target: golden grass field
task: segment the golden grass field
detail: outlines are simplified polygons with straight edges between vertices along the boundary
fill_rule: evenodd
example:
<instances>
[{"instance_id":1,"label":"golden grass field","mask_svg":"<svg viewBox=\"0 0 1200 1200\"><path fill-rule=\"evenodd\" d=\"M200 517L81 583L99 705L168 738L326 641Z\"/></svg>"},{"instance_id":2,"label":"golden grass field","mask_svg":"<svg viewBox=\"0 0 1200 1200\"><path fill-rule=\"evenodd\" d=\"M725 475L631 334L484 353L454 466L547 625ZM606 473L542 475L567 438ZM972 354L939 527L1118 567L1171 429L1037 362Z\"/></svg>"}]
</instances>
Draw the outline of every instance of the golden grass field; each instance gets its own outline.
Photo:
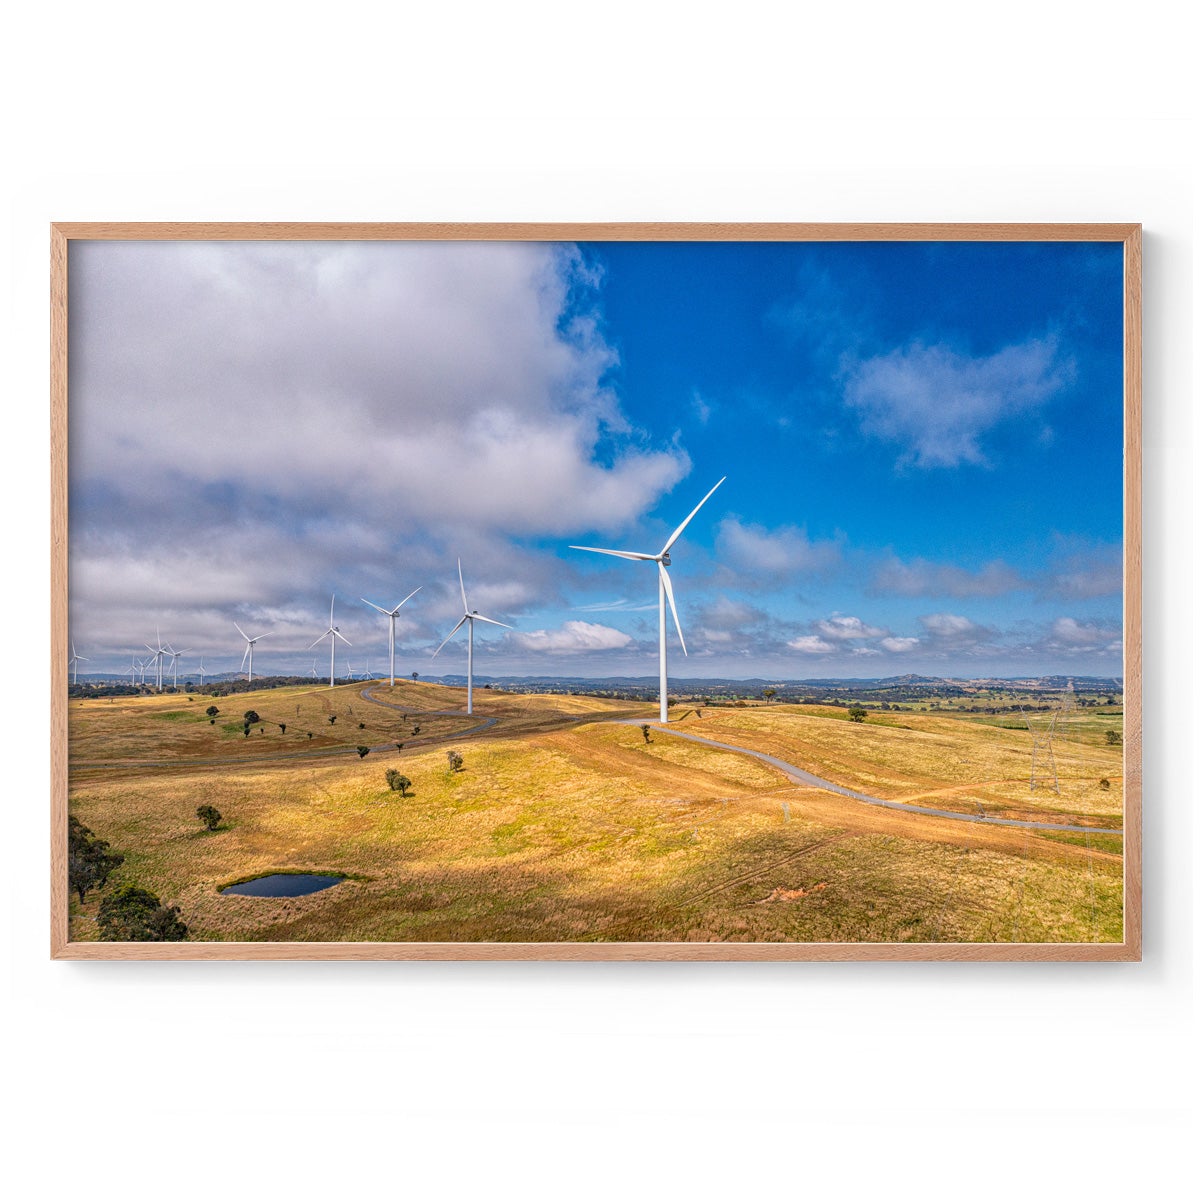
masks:
<instances>
[{"instance_id":1,"label":"golden grass field","mask_svg":"<svg viewBox=\"0 0 1200 1200\"><path fill-rule=\"evenodd\" d=\"M465 692L430 683L378 683L274 690L223 697L171 695L70 701L70 811L127 857L111 883L135 882L181 908L193 939L255 941L616 941L1109 942L1122 940L1122 856L1118 836L1034 831L891 811L794 783L766 763L653 731L648 745L636 726L607 723L606 718L654 719L654 706L576 696L527 696L477 689L475 716L464 715ZM1055 744L1062 790L1029 792L1029 734L965 717L893 711L853 724L838 710L782 705L684 710L672 726L723 742L768 752L838 783L884 798L962 811L1119 829L1123 805L1120 747L1107 746L1095 720L1068 718ZM332 889L289 900L219 894L231 882L275 871L334 872L348 877ZM72 902L71 938L93 940L100 892ZM223 825L210 834L194 816L205 802L221 809ZM403 798L384 782L389 766L412 778L412 792ZM253 707L266 731L242 734L242 713ZM463 771L449 770L447 748L463 755ZM213 725L203 712L211 702L222 710Z\"/></svg>"}]
</instances>

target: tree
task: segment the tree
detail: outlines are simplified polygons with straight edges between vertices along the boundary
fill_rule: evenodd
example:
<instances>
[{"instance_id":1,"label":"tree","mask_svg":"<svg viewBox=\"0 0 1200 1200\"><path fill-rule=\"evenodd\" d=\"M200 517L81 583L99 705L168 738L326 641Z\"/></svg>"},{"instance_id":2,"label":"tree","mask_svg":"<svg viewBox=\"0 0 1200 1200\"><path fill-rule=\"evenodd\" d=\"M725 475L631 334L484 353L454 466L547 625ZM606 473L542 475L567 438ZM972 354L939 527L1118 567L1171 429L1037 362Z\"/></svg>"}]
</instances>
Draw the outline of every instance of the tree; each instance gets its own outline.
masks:
<instances>
[{"instance_id":1,"label":"tree","mask_svg":"<svg viewBox=\"0 0 1200 1200\"><path fill-rule=\"evenodd\" d=\"M243 725L243 731L244 737L248 738L250 731L251 726L248 722Z\"/></svg>"},{"instance_id":2,"label":"tree","mask_svg":"<svg viewBox=\"0 0 1200 1200\"><path fill-rule=\"evenodd\" d=\"M287 726L286 723L279 723L279 727L281 731L281 735L286 734L286 730Z\"/></svg>"},{"instance_id":3,"label":"tree","mask_svg":"<svg viewBox=\"0 0 1200 1200\"><path fill-rule=\"evenodd\" d=\"M359 721L358 726L359 730L363 730L366 728L365 723Z\"/></svg>"},{"instance_id":4,"label":"tree","mask_svg":"<svg viewBox=\"0 0 1200 1200\"><path fill-rule=\"evenodd\" d=\"M359 745L355 748L360 758L363 758L369 754L370 750L369 746Z\"/></svg>"},{"instance_id":5,"label":"tree","mask_svg":"<svg viewBox=\"0 0 1200 1200\"><path fill-rule=\"evenodd\" d=\"M246 711L244 714L244 721L250 724L254 724L260 722L260 716L255 710L251 709Z\"/></svg>"},{"instance_id":6,"label":"tree","mask_svg":"<svg viewBox=\"0 0 1200 1200\"><path fill-rule=\"evenodd\" d=\"M337 718L336 714L330 714L328 718L328 722L332 725L336 723Z\"/></svg>"},{"instance_id":7,"label":"tree","mask_svg":"<svg viewBox=\"0 0 1200 1200\"><path fill-rule=\"evenodd\" d=\"M399 753L402 752L404 745L403 741L394 743Z\"/></svg>"},{"instance_id":8,"label":"tree","mask_svg":"<svg viewBox=\"0 0 1200 1200\"><path fill-rule=\"evenodd\" d=\"M1120 745L1122 741L1122 734L1114 730L1108 730L1105 734L1105 740L1108 745Z\"/></svg>"},{"instance_id":9,"label":"tree","mask_svg":"<svg viewBox=\"0 0 1200 1200\"><path fill-rule=\"evenodd\" d=\"M414 725L412 731L414 736L419 735L420 731L420 725Z\"/></svg>"},{"instance_id":10,"label":"tree","mask_svg":"<svg viewBox=\"0 0 1200 1200\"><path fill-rule=\"evenodd\" d=\"M769 705L777 693L777 690L773 688L765 688L762 692L763 697Z\"/></svg>"},{"instance_id":11,"label":"tree","mask_svg":"<svg viewBox=\"0 0 1200 1200\"><path fill-rule=\"evenodd\" d=\"M85 902L87 892L93 889L103 889L111 873L124 863L124 855L110 852L110 844L106 841L95 837L91 830L72 815L69 819L68 842L68 873L70 889L78 893L81 904Z\"/></svg>"},{"instance_id":12,"label":"tree","mask_svg":"<svg viewBox=\"0 0 1200 1200\"><path fill-rule=\"evenodd\" d=\"M394 769L388 769L386 773L386 778L389 788L394 791L399 791L402 796L406 796L408 788L412 785L412 781L406 776Z\"/></svg>"},{"instance_id":13,"label":"tree","mask_svg":"<svg viewBox=\"0 0 1200 1200\"><path fill-rule=\"evenodd\" d=\"M416 670L411 673L414 681L418 679L419 674Z\"/></svg>"},{"instance_id":14,"label":"tree","mask_svg":"<svg viewBox=\"0 0 1200 1200\"><path fill-rule=\"evenodd\" d=\"M206 804L199 806L196 810L196 815L204 824L209 831L215 831L218 827L221 820L221 814L212 804Z\"/></svg>"},{"instance_id":15,"label":"tree","mask_svg":"<svg viewBox=\"0 0 1200 1200\"><path fill-rule=\"evenodd\" d=\"M650 744L651 740L650 733L650 728L649 724L641 724L640 729L646 744Z\"/></svg>"},{"instance_id":16,"label":"tree","mask_svg":"<svg viewBox=\"0 0 1200 1200\"><path fill-rule=\"evenodd\" d=\"M1101 778L1099 781L1099 786L1101 789L1106 791L1110 789L1111 785L1109 779L1105 778Z\"/></svg>"},{"instance_id":17,"label":"tree","mask_svg":"<svg viewBox=\"0 0 1200 1200\"><path fill-rule=\"evenodd\" d=\"M124 885L102 900L98 916L101 941L186 941L188 934L187 926L178 919L180 910L177 906L164 906L153 892L131 885Z\"/></svg>"},{"instance_id":18,"label":"tree","mask_svg":"<svg viewBox=\"0 0 1200 1200\"><path fill-rule=\"evenodd\" d=\"M214 705L210 705L206 710L206 715L211 718L215 718L219 713L219 708Z\"/></svg>"},{"instance_id":19,"label":"tree","mask_svg":"<svg viewBox=\"0 0 1200 1200\"><path fill-rule=\"evenodd\" d=\"M850 720L857 723L863 723L867 716L867 710L861 706L857 705L852 705L848 710L848 715Z\"/></svg>"},{"instance_id":20,"label":"tree","mask_svg":"<svg viewBox=\"0 0 1200 1200\"><path fill-rule=\"evenodd\" d=\"M450 750L445 753L452 772L456 772L461 771L463 764L463 756L456 751Z\"/></svg>"}]
</instances>

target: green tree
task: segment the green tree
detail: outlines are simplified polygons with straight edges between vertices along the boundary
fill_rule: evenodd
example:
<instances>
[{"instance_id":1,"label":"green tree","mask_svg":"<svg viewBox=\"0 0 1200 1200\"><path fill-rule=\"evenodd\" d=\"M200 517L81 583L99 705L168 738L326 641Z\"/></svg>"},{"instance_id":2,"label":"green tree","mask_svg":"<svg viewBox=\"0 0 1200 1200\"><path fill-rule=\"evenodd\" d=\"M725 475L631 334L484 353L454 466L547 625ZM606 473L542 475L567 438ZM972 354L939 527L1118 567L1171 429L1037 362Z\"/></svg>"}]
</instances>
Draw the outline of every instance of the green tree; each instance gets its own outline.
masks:
<instances>
[{"instance_id":1,"label":"green tree","mask_svg":"<svg viewBox=\"0 0 1200 1200\"><path fill-rule=\"evenodd\" d=\"M337 718L336 714L330 714L328 718L328 722L332 725L336 723Z\"/></svg>"},{"instance_id":2,"label":"green tree","mask_svg":"<svg viewBox=\"0 0 1200 1200\"><path fill-rule=\"evenodd\" d=\"M457 772L462 770L463 766L463 758L461 754L453 750L448 750L446 754L449 765L452 772Z\"/></svg>"},{"instance_id":3,"label":"green tree","mask_svg":"<svg viewBox=\"0 0 1200 1200\"><path fill-rule=\"evenodd\" d=\"M1108 745L1120 745L1122 742L1122 734L1114 730L1108 730L1105 734L1105 740Z\"/></svg>"},{"instance_id":4,"label":"green tree","mask_svg":"<svg viewBox=\"0 0 1200 1200\"><path fill-rule=\"evenodd\" d=\"M279 723L279 727L281 731L281 735L286 734L286 730L287 726L286 723Z\"/></svg>"},{"instance_id":5,"label":"green tree","mask_svg":"<svg viewBox=\"0 0 1200 1200\"><path fill-rule=\"evenodd\" d=\"M244 722L251 724L257 724L260 720L260 716L255 710L251 709L246 711L244 714Z\"/></svg>"},{"instance_id":6,"label":"green tree","mask_svg":"<svg viewBox=\"0 0 1200 1200\"><path fill-rule=\"evenodd\" d=\"M214 705L210 705L206 710L206 715L211 718L215 718L219 713L219 708Z\"/></svg>"},{"instance_id":7,"label":"green tree","mask_svg":"<svg viewBox=\"0 0 1200 1200\"><path fill-rule=\"evenodd\" d=\"M360 759L365 757L370 752L370 748L368 746L358 745L356 749Z\"/></svg>"},{"instance_id":8,"label":"green tree","mask_svg":"<svg viewBox=\"0 0 1200 1200\"><path fill-rule=\"evenodd\" d=\"M212 804L206 804L199 806L196 810L196 815L204 824L209 831L215 831L218 827L221 820L221 814Z\"/></svg>"},{"instance_id":9,"label":"green tree","mask_svg":"<svg viewBox=\"0 0 1200 1200\"><path fill-rule=\"evenodd\" d=\"M85 902L87 892L93 889L103 889L111 873L124 863L124 855L110 852L110 844L106 841L95 837L91 830L72 815L69 819L68 840L68 867L69 887L78 894L81 903Z\"/></svg>"},{"instance_id":10,"label":"green tree","mask_svg":"<svg viewBox=\"0 0 1200 1200\"><path fill-rule=\"evenodd\" d=\"M852 705L848 710L848 715L850 720L856 723L860 723L864 722L867 716L867 710L861 706L857 705Z\"/></svg>"},{"instance_id":11,"label":"green tree","mask_svg":"<svg viewBox=\"0 0 1200 1200\"><path fill-rule=\"evenodd\" d=\"M1101 789L1106 791L1110 789L1111 785L1109 779L1105 778L1101 778L1099 781L1099 786Z\"/></svg>"},{"instance_id":12,"label":"green tree","mask_svg":"<svg viewBox=\"0 0 1200 1200\"><path fill-rule=\"evenodd\" d=\"M773 688L765 688L762 692L763 697L769 705L777 693L777 690Z\"/></svg>"},{"instance_id":13,"label":"green tree","mask_svg":"<svg viewBox=\"0 0 1200 1200\"><path fill-rule=\"evenodd\" d=\"M164 906L153 892L131 885L124 885L102 900L98 915L98 923L101 941L180 941L188 939L188 927L179 920L180 909L176 906Z\"/></svg>"},{"instance_id":14,"label":"green tree","mask_svg":"<svg viewBox=\"0 0 1200 1200\"><path fill-rule=\"evenodd\" d=\"M396 746L398 753L402 751L404 746L404 742L397 742L393 744Z\"/></svg>"},{"instance_id":15,"label":"green tree","mask_svg":"<svg viewBox=\"0 0 1200 1200\"><path fill-rule=\"evenodd\" d=\"M412 785L412 781L406 776L394 769L388 769L386 773L386 778L389 788L394 791L399 791L402 796L406 796L408 788Z\"/></svg>"},{"instance_id":16,"label":"green tree","mask_svg":"<svg viewBox=\"0 0 1200 1200\"><path fill-rule=\"evenodd\" d=\"M646 744L650 744L651 740L650 733L650 724L641 724L640 729Z\"/></svg>"}]
</instances>

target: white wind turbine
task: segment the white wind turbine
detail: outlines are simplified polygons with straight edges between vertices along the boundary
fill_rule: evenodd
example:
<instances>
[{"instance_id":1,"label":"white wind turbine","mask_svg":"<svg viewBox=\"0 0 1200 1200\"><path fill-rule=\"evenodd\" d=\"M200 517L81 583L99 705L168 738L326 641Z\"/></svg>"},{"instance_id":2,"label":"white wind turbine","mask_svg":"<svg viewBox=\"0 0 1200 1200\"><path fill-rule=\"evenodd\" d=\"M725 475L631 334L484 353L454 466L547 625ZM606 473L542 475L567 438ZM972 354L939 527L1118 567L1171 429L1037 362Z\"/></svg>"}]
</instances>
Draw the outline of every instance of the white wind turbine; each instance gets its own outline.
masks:
<instances>
[{"instance_id":1,"label":"white wind turbine","mask_svg":"<svg viewBox=\"0 0 1200 1200\"><path fill-rule=\"evenodd\" d=\"M144 645L152 654L152 659L148 661L153 664L156 677L156 687L161 692L162 688L163 660L168 651L168 647L162 644L160 632L156 628L156 638L157 646Z\"/></svg>"},{"instance_id":2,"label":"white wind turbine","mask_svg":"<svg viewBox=\"0 0 1200 1200\"><path fill-rule=\"evenodd\" d=\"M77 664L81 661L91 661L86 657L77 655L72 639L71 646L71 656L68 664L72 670L72 685L77 684Z\"/></svg>"},{"instance_id":3,"label":"white wind turbine","mask_svg":"<svg viewBox=\"0 0 1200 1200\"><path fill-rule=\"evenodd\" d=\"M131 666L122 673L130 677L130 687L134 683L139 671L143 671L143 664L137 659L135 655L131 655Z\"/></svg>"},{"instance_id":4,"label":"white wind turbine","mask_svg":"<svg viewBox=\"0 0 1200 1200\"><path fill-rule=\"evenodd\" d=\"M316 667L316 661L314 658L312 665L311 674L314 679L318 678L318 675Z\"/></svg>"},{"instance_id":5,"label":"white wind turbine","mask_svg":"<svg viewBox=\"0 0 1200 1200\"><path fill-rule=\"evenodd\" d=\"M200 684L202 688L204 686L205 676L204 659L202 655L200 662L200 665L198 671L200 678Z\"/></svg>"},{"instance_id":6,"label":"white wind turbine","mask_svg":"<svg viewBox=\"0 0 1200 1200\"><path fill-rule=\"evenodd\" d=\"M180 657L184 654L190 652L189 648L182 651L175 651L169 647L167 651L172 659L172 686L177 689L177 667Z\"/></svg>"},{"instance_id":7,"label":"white wind turbine","mask_svg":"<svg viewBox=\"0 0 1200 1200\"><path fill-rule=\"evenodd\" d=\"M353 645L340 632L333 622L335 596L331 596L331 605L328 629L310 645L310 649L318 644L327 637L330 639L330 680L329 685L332 689L335 685L335 654L336 640L339 638L349 646Z\"/></svg>"},{"instance_id":8,"label":"white wind turbine","mask_svg":"<svg viewBox=\"0 0 1200 1200\"><path fill-rule=\"evenodd\" d=\"M401 607L422 588L418 587L391 610L385 609L362 597L363 602L390 619L389 624L389 651L390 673L390 686L395 687L395 625L396 617Z\"/></svg>"},{"instance_id":9,"label":"white wind turbine","mask_svg":"<svg viewBox=\"0 0 1200 1200\"><path fill-rule=\"evenodd\" d=\"M654 562L658 565L659 585L659 627L660 689L660 721L665 724L668 720L667 705L667 642L665 616L666 605L669 604L683 652L687 654L667 568L671 564L670 550L687 526L711 496L724 481L726 477L722 477L671 535L658 555L572 545L570 548L603 554L636 561Z\"/></svg>"},{"instance_id":10,"label":"white wind turbine","mask_svg":"<svg viewBox=\"0 0 1200 1200\"><path fill-rule=\"evenodd\" d=\"M473 714L473 630L475 621L480 621L508 629L513 627L487 617L482 616L475 611L469 610L461 568L461 559L458 559L458 567L461 594L464 610L464 614L451 632L434 653L434 658L454 636L464 624L468 624L468 673L467 696L467 715Z\"/></svg>"},{"instance_id":11,"label":"white wind turbine","mask_svg":"<svg viewBox=\"0 0 1200 1200\"><path fill-rule=\"evenodd\" d=\"M247 635L235 621L235 627L247 643L241 666L246 667L248 661L248 677L247 682L252 682L253 676L253 653L256 642L270 633L264 633L252 638Z\"/></svg>"}]
</instances>

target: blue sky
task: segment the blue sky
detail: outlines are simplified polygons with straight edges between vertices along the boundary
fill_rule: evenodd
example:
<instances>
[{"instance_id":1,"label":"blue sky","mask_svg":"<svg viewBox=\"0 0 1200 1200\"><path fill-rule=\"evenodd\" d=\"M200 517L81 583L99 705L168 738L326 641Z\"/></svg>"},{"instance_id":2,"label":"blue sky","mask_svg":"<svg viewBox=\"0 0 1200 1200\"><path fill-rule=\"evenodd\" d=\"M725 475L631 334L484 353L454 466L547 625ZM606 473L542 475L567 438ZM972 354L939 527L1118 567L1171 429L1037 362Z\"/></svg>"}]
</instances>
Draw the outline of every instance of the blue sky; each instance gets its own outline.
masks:
<instances>
[{"instance_id":1,"label":"blue sky","mask_svg":"<svg viewBox=\"0 0 1200 1200\"><path fill-rule=\"evenodd\" d=\"M331 244L75 243L71 263L72 635L98 669L121 667L155 635L192 651L180 668L231 669L242 657L234 623L272 632L255 653L259 671L308 670L335 590L353 666L382 668L387 626L358 597L389 606L420 584L398 631L402 666L428 675L463 670L466 652L455 644L429 658L461 613L455 562L461 556L473 607L515 626L480 639L480 674L652 675L655 670L656 586L652 567L570 551L570 542L653 552L718 478L728 477L674 549L672 573L690 656L671 644L672 675L791 678L839 676L1121 674L1122 269L1120 244Z\"/></svg>"}]
</instances>

